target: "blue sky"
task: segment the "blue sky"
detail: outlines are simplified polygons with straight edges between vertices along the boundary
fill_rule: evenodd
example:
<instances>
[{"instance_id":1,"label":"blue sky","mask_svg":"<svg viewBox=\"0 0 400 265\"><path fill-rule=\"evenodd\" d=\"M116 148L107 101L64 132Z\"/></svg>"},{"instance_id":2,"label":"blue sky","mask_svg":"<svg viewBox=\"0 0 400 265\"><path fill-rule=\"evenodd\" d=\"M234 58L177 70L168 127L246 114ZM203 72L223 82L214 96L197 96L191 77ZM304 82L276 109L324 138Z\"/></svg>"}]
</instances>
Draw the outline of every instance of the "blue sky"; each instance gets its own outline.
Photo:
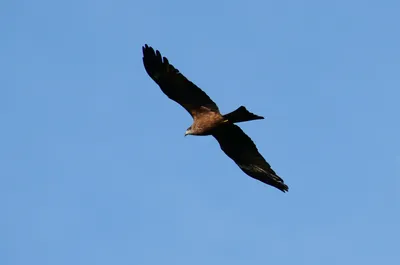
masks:
<instances>
[{"instance_id":1,"label":"blue sky","mask_svg":"<svg viewBox=\"0 0 400 265\"><path fill-rule=\"evenodd\" d=\"M399 1L294 1L112 1L108 0L34 1L6 1L0 2L0 71L0 211L0 264L100 264L219 264L372 264L400 264L400 122L400 66ZM241 125L276 171L291 188L286 194L246 176L221 150L213 137L182 137L192 118L179 105L169 100L146 74L142 64L141 46L146 43L158 49L184 74L209 94L224 113L243 105L267 119Z\"/></svg>"}]
</instances>

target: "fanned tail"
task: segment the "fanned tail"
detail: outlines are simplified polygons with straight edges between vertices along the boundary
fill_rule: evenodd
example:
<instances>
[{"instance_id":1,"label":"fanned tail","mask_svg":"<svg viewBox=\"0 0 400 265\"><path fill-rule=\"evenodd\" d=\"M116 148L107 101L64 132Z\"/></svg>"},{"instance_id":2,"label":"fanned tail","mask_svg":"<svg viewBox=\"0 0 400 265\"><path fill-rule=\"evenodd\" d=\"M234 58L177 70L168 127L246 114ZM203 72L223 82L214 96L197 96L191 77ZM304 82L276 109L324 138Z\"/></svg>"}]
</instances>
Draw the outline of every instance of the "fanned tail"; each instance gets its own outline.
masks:
<instances>
[{"instance_id":1,"label":"fanned tail","mask_svg":"<svg viewBox=\"0 0 400 265\"><path fill-rule=\"evenodd\" d=\"M233 123L236 123L248 121L262 119L264 119L264 117L256 115L248 111L244 106L240 106L239 108L227 114L223 115L223 117Z\"/></svg>"}]
</instances>

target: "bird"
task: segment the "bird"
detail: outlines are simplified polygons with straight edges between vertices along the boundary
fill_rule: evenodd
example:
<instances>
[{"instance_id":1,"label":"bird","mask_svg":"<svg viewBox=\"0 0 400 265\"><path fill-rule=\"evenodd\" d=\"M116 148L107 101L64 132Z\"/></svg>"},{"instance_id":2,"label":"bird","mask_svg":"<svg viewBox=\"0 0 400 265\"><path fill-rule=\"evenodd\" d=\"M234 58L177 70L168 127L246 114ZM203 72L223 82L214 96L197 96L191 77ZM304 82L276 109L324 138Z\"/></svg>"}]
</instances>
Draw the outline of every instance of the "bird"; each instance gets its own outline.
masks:
<instances>
[{"instance_id":1,"label":"bird","mask_svg":"<svg viewBox=\"0 0 400 265\"><path fill-rule=\"evenodd\" d=\"M231 112L225 115L221 114L217 105L205 92L188 79L176 68L172 65L166 57L162 56L159 50L156 50L147 44L142 47L143 56L142 59L145 70L150 77L160 88L163 93L170 99L181 105L193 117L193 124L186 130L185 135L202 136L212 136L216 139L224 153L235 162L242 171L249 176L268 185L272 186L283 192L287 192L289 188L285 183L283 179L279 177L260 153L252 140L236 123L264 119L264 117L252 113L242 106Z\"/></svg>"}]
</instances>

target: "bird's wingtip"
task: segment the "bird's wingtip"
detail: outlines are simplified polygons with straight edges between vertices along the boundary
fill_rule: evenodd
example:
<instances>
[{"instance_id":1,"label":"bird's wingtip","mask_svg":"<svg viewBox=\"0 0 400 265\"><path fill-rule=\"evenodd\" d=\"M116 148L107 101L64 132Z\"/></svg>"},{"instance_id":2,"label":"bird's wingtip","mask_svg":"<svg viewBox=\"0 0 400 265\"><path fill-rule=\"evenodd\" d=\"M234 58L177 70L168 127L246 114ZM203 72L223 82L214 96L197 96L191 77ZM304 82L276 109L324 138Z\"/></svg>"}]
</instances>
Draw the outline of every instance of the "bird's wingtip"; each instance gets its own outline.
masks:
<instances>
[{"instance_id":1,"label":"bird's wingtip","mask_svg":"<svg viewBox=\"0 0 400 265\"><path fill-rule=\"evenodd\" d=\"M283 192L285 193L289 191L289 188L286 184L282 183L281 187L277 188L279 189Z\"/></svg>"}]
</instances>

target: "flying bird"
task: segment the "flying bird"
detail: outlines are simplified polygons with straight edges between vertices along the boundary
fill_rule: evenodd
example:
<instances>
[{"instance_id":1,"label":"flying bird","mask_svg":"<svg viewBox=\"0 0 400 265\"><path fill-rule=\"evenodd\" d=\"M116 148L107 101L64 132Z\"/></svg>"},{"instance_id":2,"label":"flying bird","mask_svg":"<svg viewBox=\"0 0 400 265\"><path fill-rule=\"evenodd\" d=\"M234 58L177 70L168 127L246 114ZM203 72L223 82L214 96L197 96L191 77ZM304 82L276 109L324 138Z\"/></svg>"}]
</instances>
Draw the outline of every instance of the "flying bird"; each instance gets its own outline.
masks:
<instances>
[{"instance_id":1,"label":"flying bird","mask_svg":"<svg viewBox=\"0 0 400 265\"><path fill-rule=\"evenodd\" d=\"M181 105L193 117L193 124L186 130L185 135L207 136L210 135L216 139L224 153L236 163L242 171L251 177L276 188L284 192L288 191L288 187L284 182L274 171L269 164L259 152L253 141L235 123L250 121L264 118L250 112L243 106L225 115L221 114L217 105L208 95L188 79L177 69L169 62L167 58L162 56L160 52L145 44L142 48L144 67L147 73L158 85L167 97Z\"/></svg>"}]
</instances>

